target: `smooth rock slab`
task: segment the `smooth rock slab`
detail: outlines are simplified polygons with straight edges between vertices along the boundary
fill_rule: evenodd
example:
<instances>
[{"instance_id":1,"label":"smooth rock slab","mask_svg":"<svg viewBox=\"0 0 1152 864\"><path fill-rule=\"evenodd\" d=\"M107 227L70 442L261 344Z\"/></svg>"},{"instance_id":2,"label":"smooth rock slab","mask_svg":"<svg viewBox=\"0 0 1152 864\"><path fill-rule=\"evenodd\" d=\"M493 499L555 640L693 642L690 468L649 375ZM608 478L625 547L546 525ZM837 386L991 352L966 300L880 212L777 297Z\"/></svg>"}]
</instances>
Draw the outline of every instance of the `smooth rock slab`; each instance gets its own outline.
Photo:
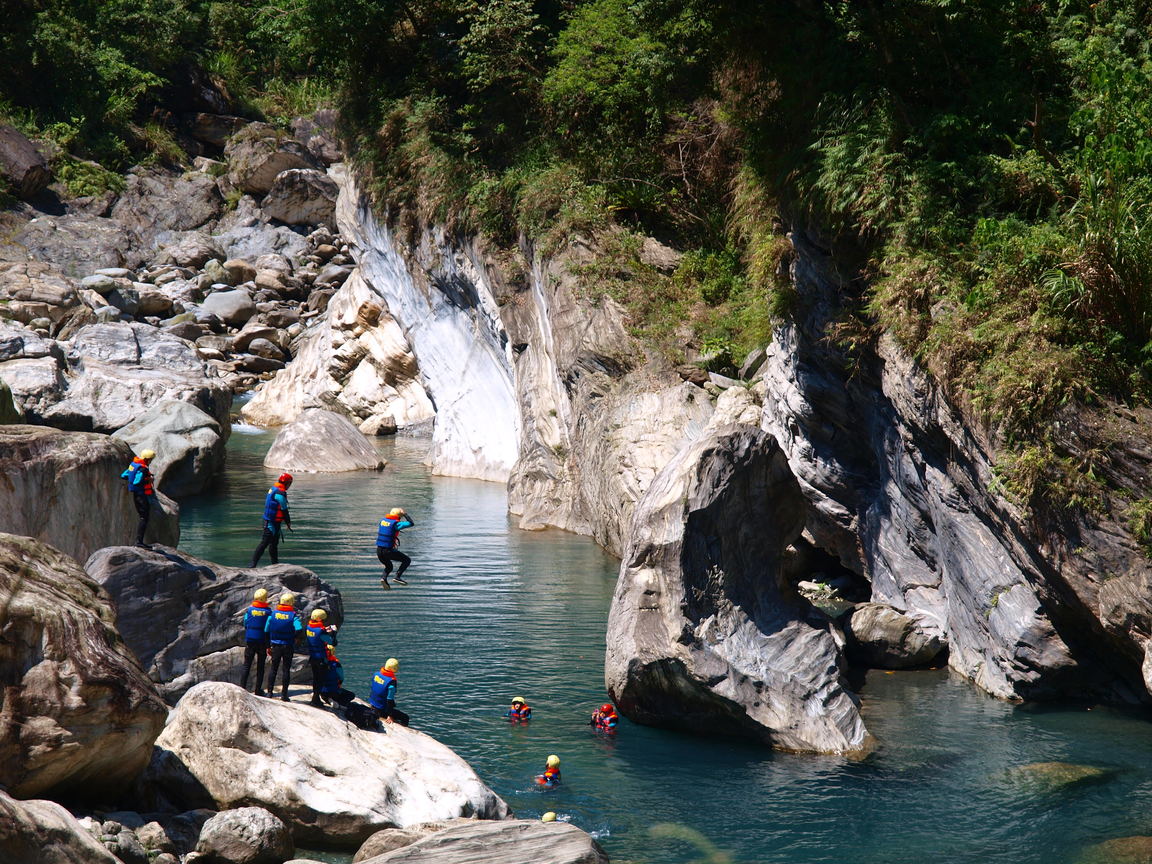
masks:
<instances>
[{"instance_id":1,"label":"smooth rock slab","mask_svg":"<svg viewBox=\"0 0 1152 864\"><path fill-rule=\"evenodd\" d=\"M202 304L203 309L214 314L230 326L241 327L257 312L256 307L249 292L244 289L235 289L226 291L216 291L207 297Z\"/></svg>"},{"instance_id":2,"label":"smooth rock slab","mask_svg":"<svg viewBox=\"0 0 1152 864\"><path fill-rule=\"evenodd\" d=\"M499 862L503 864L608 864L608 856L590 835L576 827L562 822L544 823L534 820L510 820L498 822L459 824L428 836L396 851L363 860L361 864L476 864L480 862Z\"/></svg>"},{"instance_id":3,"label":"smooth rock slab","mask_svg":"<svg viewBox=\"0 0 1152 864\"><path fill-rule=\"evenodd\" d=\"M465 816L502 820L508 813L507 805L480 780L464 760L439 742L413 729L390 725L385 733L360 730L331 713L303 705L256 697L229 683L205 682L191 689L178 703L157 743L157 750L146 775L149 782L163 789L169 797L194 806L262 806L289 824L296 843L354 848L377 830Z\"/></svg>"},{"instance_id":4,"label":"smooth rock slab","mask_svg":"<svg viewBox=\"0 0 1152 864\"><path fill-rule=\"evenodd\" d=\"M211 864L280 864L294 855L295 847L290 833L284 822L261 807L244 807L218 813L203 825L196 851L206 855Z\"/></svg>"},{"instance_id":5,"label":"smooth rock slab","mask_svg":"<svg viewBox=\"0 0 1152 864\"><path fill-rule=\"evenodd\" d=\"M134 458L131 448L122 441L94 433L65 432L47 427L22 425L0 425L0 531L37 538L82 561L99 548L133 540L138 520L133 501L120 475ZM175 545L179 538L179 507L159 492L145 540Z\"/></svg>"},{"instance_id":6,"label":"smooth rock slab","mask_svg":"<svg viewBox=\"0 0 1152 864\"><path fill-rule=\"evenodd\" d=\"M118 793L148 764L153 742L163 726L168 710L116 631L109 597L83 573L75 561L53 548L30 538L0 533L0 605L6 617L0 661L0 681L5 684L0 709L0 786L19 798L61 793L80 798L95 798Z\"/></svg>"},{"instance_id":7,"label":"smooth rock slab","mask_svg":"<svg viewBox=\"0 0 1152 864\"><path fill-rule=\"evenodd\" d=\"M185 402L173 400L161 400L132 422L113 433L114 437L124 440L138 453L147 448L158 454L150 466L158 488L175 497L197 494L207 489L223 467L225 454L225 437L218 422L195 406Z\"/></svg>"},{"instance_id":8,"label":"smooth rock slab","mask_svg":"<svg viewBox=\"0 0 1152 864\"><path fill-rule=\"evenodd\" d=\"M322 171L305 169L291 169L277 175L261 207L269 217L292 225L335 224L335 206L339 190L338 184Z\"/></svg>"},{"instance_id":9,"label":"smooth rock slab","mask_svg":"<svg viewBox=\"0 0 1152 864\"><path fill-rule=\"evenodd\" d=\"M0 861L4 864L122 864L63 807L55 802L44 800L15 800L0 789Z\"/></svg>"},{"instance_id":10,"label":"smooth rock slab","mask_svg":"<svg viewBox=\"0 0 1152 864\"><path fill-rule=\"evenodd\" d=\"M302 472L334 473L357 470L378 470L384 467L385 462L355 425L345 416L321 409L310 409L303 412L296 421L281 429L265 457L264 466L278 470Z\"/></svg>"},{"instance_id":11,"label":"smooth rock slab","mask_svg":"<svg viewBox=\"0 0 1152 864\"><path fill-rule=\"evenodd\" d=\"M123 546L100 549L84 564L88 575L105 589L111 598L122 637L166 699L173 702L197 682L216 679L239 681L243 644L242 616L257 588L266 588L273 599L286 589L298 595L298 607L306 617L316 605L328 610L330 623L339 625L344 620L340 592L305 568L283 564L251 570L225 567L164 548L149 550ZM254 520L253 547L259 536L258 520Z\"/></svg>"}]
</instances>

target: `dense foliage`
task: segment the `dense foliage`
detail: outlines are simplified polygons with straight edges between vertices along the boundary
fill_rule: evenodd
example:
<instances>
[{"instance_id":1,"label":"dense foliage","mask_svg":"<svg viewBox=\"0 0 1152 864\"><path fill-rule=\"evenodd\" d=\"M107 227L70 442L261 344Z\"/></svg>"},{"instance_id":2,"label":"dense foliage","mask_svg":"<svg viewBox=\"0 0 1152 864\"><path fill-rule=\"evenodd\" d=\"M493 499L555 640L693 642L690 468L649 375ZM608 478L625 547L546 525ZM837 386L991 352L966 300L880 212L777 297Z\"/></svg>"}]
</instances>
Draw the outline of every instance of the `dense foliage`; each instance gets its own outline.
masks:
<instances>
[{"instance_id":1,"label":"dense foliage","mask_svg":"<svg viewBox=\"0 0 1152 864\"><path fill-rule=\"evenodd\" d=\"M1008 2L1001 0L500 0L146 0L16 0L0 36L3 112L104 160L121 161L148 147L150 119L188 63L208 68L254 111L283 114L333 89L383 207L493 236L511 246L521 234L552 247L577 230L607 235L603 266L588 268L589 283L626 303L640 332L673 354L684 349L683 324L695 327L697 343L736 354L765 337L769 314L787 307L775 278L788 227L817 226L870 287L855 309L861 323L894 333L929 364L958 397L1010 435L1032 436L1069 399L1145 399L1152 365L1152 12L1143 0ZM638 256L640 234L653 234L688 251L677 274L659 274Z\"/></svg>"}]
</instances>

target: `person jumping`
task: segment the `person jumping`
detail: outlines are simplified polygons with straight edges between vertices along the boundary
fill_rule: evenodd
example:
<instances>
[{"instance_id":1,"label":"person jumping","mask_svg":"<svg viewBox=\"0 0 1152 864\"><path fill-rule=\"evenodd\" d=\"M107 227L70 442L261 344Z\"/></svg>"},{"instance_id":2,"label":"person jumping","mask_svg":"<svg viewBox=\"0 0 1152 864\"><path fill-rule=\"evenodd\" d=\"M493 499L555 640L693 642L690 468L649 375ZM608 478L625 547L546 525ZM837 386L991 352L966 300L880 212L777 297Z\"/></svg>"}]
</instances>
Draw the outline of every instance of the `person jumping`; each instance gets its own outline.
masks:
<instances>
[{"instance_id":1,"label":"person jumping","mask_svg":"<svg viewBox=\"0 0 1152 864\"><path fill-rule=\"evenodd\" d=\"M392 561L400 562L395 577L397 584L407 584L403 576L411 561L410 557L398 551L399 532L415 524L403 508L392 508L385 518L380 521L376 543L378 558L385 569L381 581L381 587L387 590L391 588L388 579L392 572Z\"/></svg>"}]
</instances>

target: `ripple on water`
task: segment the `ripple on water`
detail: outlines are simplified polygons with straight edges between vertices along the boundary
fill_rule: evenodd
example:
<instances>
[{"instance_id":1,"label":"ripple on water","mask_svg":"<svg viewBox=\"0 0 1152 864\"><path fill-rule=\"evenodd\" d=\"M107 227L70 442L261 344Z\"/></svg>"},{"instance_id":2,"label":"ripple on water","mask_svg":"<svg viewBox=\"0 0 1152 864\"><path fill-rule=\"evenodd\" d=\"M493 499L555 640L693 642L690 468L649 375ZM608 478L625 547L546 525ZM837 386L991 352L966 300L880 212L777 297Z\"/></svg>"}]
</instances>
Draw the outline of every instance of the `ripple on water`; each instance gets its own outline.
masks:
<instances>
[{"instance_id":1,"label":"ripple on water","mask_svg":"<svg viewBox=\"0 0 1152 864\"><path fill-rule=\"evenodd\" d=\"M536 818L549 809L597 836L615 861L669 864L701 860L703 853L685 838L652 839L647 829L665 822L694 828L741 864L916 864L936 860L950 864L1071 864L1084 846L1117 836L1152 833L1152 728L1141 719L1107 710L1025 710L986 698L946 672L871 673L862 692L863 714L882 747L865 762L774 753L744 742L702 739L623 723L616 738L597 736L585 725L591 708L603 701L604 626L619 564L587 539L557 531L519 532L507 516L505 490L497 484L431 476L422 464L424 442L398 438L380 445L391 466L380 474L299 475L290 495L296 531L286 537L282 559L312 568L341 589L348 613L339 648L350 688L365 694L371 673L388 655L401 657L400 703L418 726L456 749L521 816ZM230 439L227 472L213 495L184 501L182 546L210 560L245 566L259 537L263 496L276 473L260 465L272 435L260 430ZM403 547L414 559L409 585L382 592L374 547L376 520L396 504L412 512L418 527L403 533ZM1116 769L1107 782L1040 796L1003 781L1009 768L1045 761L1064 761ZM543 791L531 781L552 752L562 756L563 787ZM512 695L524 695L535 711L529 726L512 726L500 717ZM347 856L309 855L319 860L348 861Z\"/></svg>"}]
</instances>

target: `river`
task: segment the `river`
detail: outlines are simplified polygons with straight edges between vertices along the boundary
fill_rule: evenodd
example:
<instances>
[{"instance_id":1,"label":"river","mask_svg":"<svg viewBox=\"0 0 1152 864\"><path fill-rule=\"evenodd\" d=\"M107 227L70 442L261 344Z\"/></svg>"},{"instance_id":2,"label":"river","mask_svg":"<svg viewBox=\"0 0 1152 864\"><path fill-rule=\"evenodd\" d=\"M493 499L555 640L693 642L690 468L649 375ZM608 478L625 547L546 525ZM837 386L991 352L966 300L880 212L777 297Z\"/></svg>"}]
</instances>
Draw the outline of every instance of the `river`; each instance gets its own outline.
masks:
<instances>
[{"instance_id":1,"label":"river","mask_svg":"<svg viewBox=\"0 0 1152 864\"><path fill-rule=\"evenodd\" d=\"M390 655L400 659L398 706L412 716L414 726L453 747L521 817L537 817L548 809L597 836L616 864L685 864L696 861L742 864L920 864L935 857L950 863L1074 864L1085 846L1116 836L1152 834L1152 726L1143 718L1101 708L1029 709L994 701L945 671L870 672L861 693L866 723L883 745L867 762L773 753L759 746L645 728L624 721L614 739L595 735L586 724L590 711L603 700L604 631L619 562L589 540L559 531L527 532L515 528L500 484L432 476L421 462L427 441L393 437L378 444L389 465L385 472L297 476L289 496L296 529L281 546L281 560L311 568L341 589L347 613L338 648L350 689L366 696L371 674ZM238 426L230 441L227 470L214 493L182 502L182 549L209 560L244 567L258 541L264 494L275 474L260 465L273 436ZM375 524L391 505L407 507L417 525L403 534L403 549L414 558L408 586L382 591L374 548ZM1007 773L1023 764L1064 760L1106 769L1101 781L1054 794L1011 781ZM531 783L551 752L562 757L563 786L544 792ZM501 717L513 695L525 696L535 713L530 726L511 727ZM333 862L349 862L349 856L308 854Z\"/></svg>"}]
</instances>

